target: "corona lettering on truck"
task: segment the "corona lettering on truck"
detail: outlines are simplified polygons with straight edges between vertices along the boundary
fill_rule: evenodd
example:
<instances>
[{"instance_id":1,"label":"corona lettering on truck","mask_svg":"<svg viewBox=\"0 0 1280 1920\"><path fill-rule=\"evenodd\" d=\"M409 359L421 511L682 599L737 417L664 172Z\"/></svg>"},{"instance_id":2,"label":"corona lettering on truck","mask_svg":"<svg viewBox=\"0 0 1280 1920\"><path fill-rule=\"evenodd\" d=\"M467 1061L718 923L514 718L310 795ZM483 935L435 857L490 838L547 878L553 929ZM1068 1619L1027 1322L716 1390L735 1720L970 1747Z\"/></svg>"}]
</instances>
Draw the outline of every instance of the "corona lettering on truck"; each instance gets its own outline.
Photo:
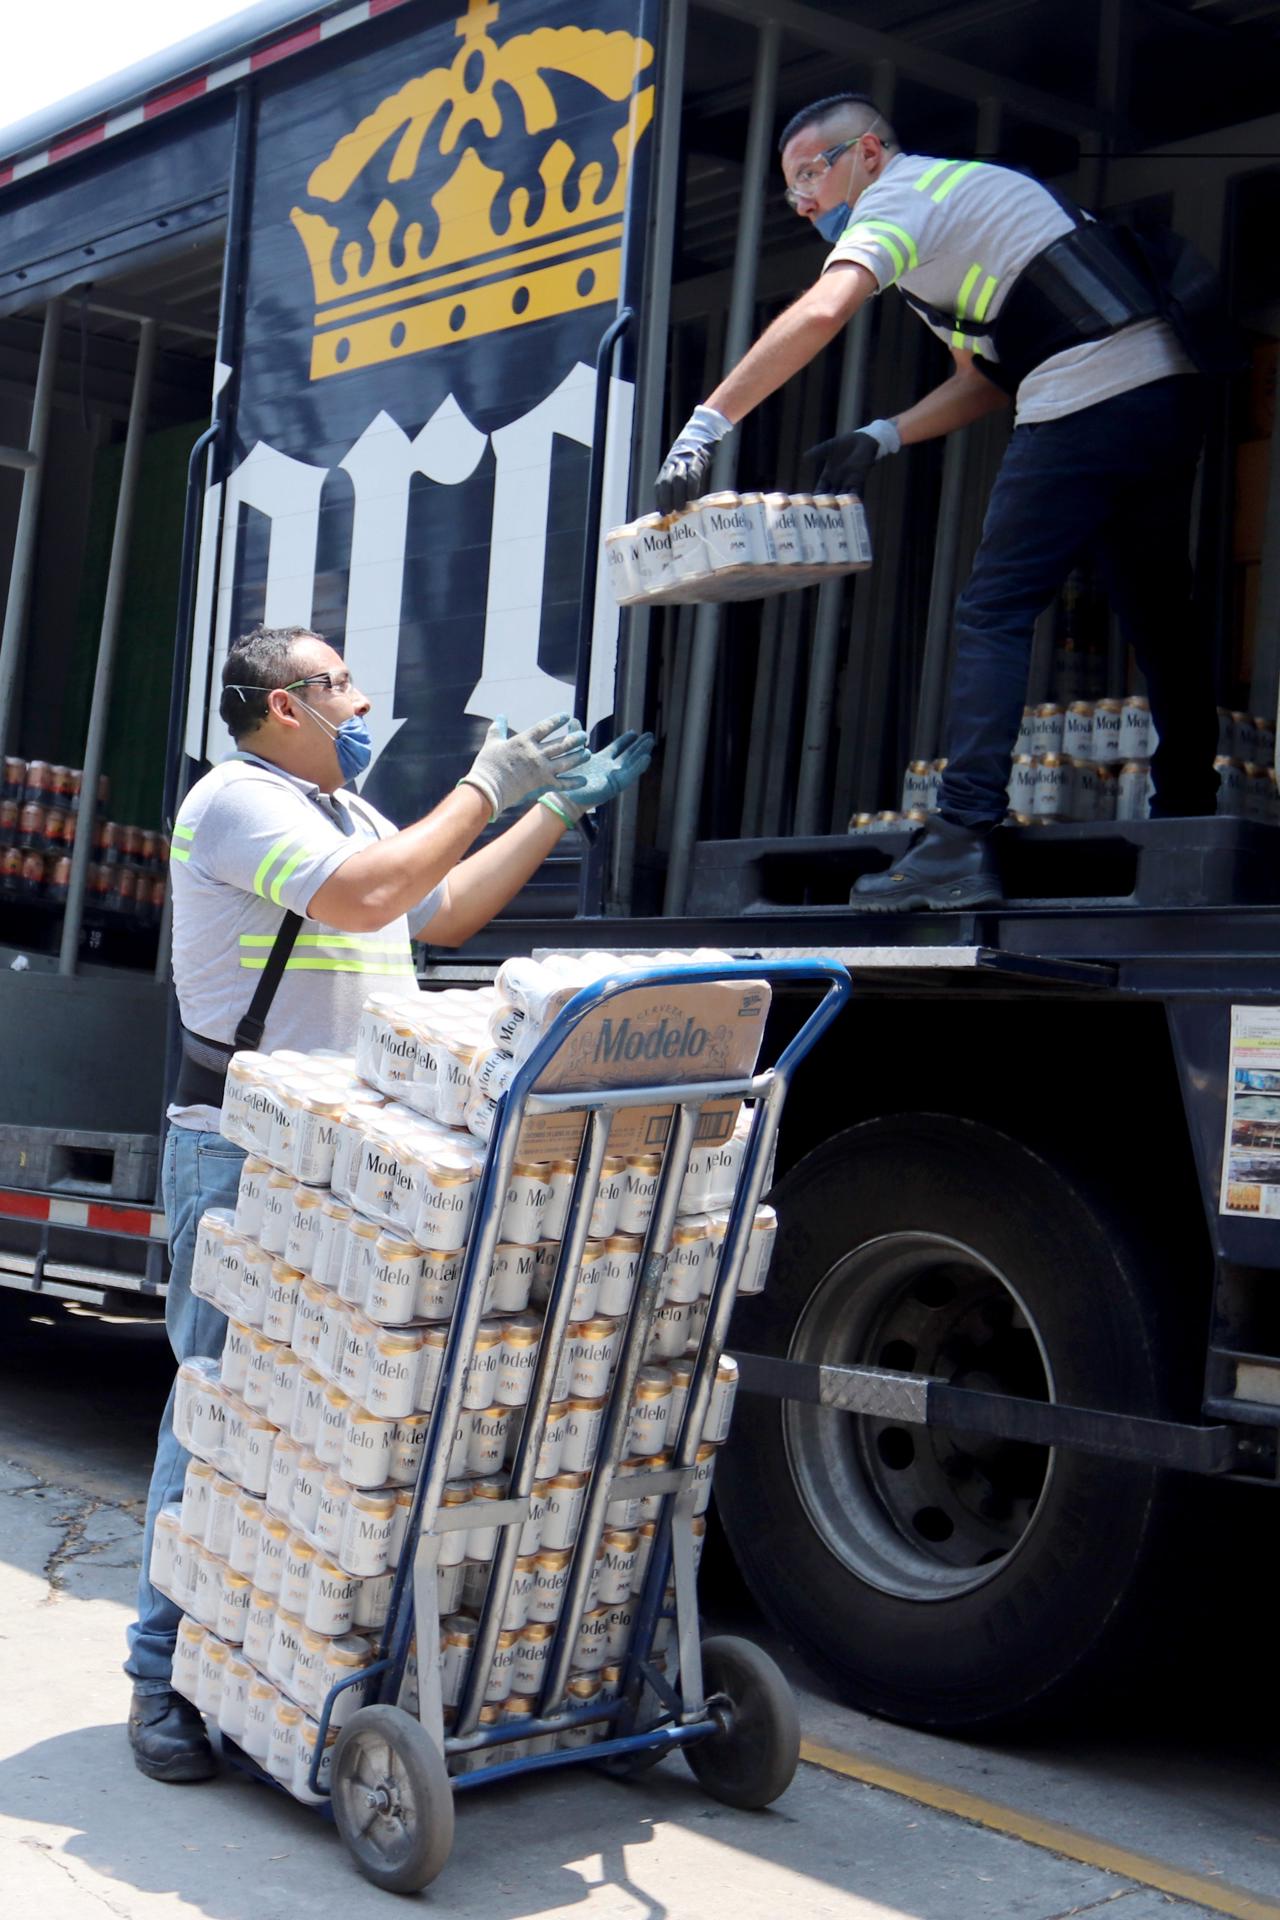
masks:
<instances>
[{"instance_id":1,"label":"corona lettering on truck","mask_svg":"<svg viewBox=\"0 0 1280 1920\"><path fill-rule=\"evenodd\" d=\"M771 9L766 0L263 0L263 5L0 135L0 1022L0 1280L48 1299L115 1304L164 1295L164 1234L155 1173L174 1061L164 869L191 849L165 840L187 784L231 751L215 698L229 642L257 622L310 625L338 645L373 704L369 799L406 823L455 784L497 714L515 727L572 706L602 741L633 725L659 734L652 774L603 815L598 839L571 834L509 913L460 954L420 961L424 985L489 977L503 958L553 949L833 953L855 974L855 1004L800 1073L779 1140L768 1285L741 1302L733 1339L748 1404L715 1479L737 1564L761 1606L852 1701L914 1724L984 1730L1079 1699L1147 1626L1186 1476L1275 1487L1280 1439L1280 1344L1272 1298L1280 1268L1280 845L1273 752L1280 657L1275 206L1280 21L1221 5L1122 11L1120 22L1061 0L1012 0L995 27L979 8L882 0L872 28L833 0ZM651 492L669 438L768 318L815 280L825 253L778 192L776 133L815 91L874 91L913 153L938 156L933 194L983 159L1026 167L1094 212L1172 226L1222 269L1246 357L1210 415L1193 536L1198 604L1216 639L1219 814L1198 820L1147 819L1150 713L1087 555L1039 626L1002 842L1006 904L966 914L855 915L851 887L902 850L907 817L937 806L952 615L1009 428L1004 414L882 464L867 485L871 567L767 599L663 607L635 593L670 586L673 547ZM907 406L946 373L947 352L889 288L747 422L715 469L704 523L749 562L772 525L818 532L807 446ZM686 1078L732 1047L732 1025L614 1011L591 1037L600 1063ZM1181 1580L1222 1560L1182 1533ZM472 1168L430 1204L470 1206ZM784 1034L805 1011L780 995L768 1015ZM1194 73L1194 85L1150 88L1143 75ZM1104 101L1087 75L1121 75Z\"/></svg>"}]
</instances>

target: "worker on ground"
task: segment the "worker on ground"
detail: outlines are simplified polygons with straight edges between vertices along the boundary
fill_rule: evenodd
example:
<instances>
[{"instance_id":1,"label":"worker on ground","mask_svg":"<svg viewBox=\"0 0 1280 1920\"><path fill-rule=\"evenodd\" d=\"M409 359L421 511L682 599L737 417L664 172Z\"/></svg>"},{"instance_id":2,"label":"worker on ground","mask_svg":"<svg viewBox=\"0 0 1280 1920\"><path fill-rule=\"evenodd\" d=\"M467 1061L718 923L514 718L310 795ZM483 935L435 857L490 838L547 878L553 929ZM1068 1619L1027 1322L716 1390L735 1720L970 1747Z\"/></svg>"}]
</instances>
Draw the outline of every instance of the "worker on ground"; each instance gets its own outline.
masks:
<instances>
[{"instance_id":1,"label":"worker on ground","mask_svg":"<svg viewBox=\"0 0 1280 1920\"><path fill-rule=\"evenodd\" d=\"M177 1360L220 1353L226 1319L189 1289L197 1223L206 1208L234 1206L244 1154L218 1133L225 1066L285 914L305 916L267 1012L263 1048L348 1050L367 993L390 982L413 983L412 938L428 934L433 945L456 947L486 925L525 885L572 824L634 782L648 765L652 737L629 734L592 756L580 725L561 713L513 736L496 720L469 772L433 811L402 831L344 787L369 764L371 745L364 718L371 708L338 655L319 635L302 628L258 629L236 643L225 662L220 711L240 751L197 781L183 803L173 833L173 968L183 1032L183 1063L164 1147L163 1184L172 1266L166 1305L167 1330ZM152 1539L159 1509L181 1497L188 1458L174 1434L172 1392L163 1417L147 1507L137 1622L130 1627L126 1669L134 1683L128 1733L138 1768L158 1781L183 1782L207 1778L215 1765L201 1717L170 1685L179 1612L148 1580ZM516 823L475 853L467 850L504 811L531 801Z\"/></svg>"},{"instance_id":2,"label":"worker on ground","mask_svg":"<svg viewBox=\"0 0 1280 1920\"><path fill-rule=\"evenodd\" d=\"M1130 266L1114 238L1033 180L1000 166L911 155L867 96L843 93L817 102L791 119L779 141L787 200L832 247L818 281L775 320L683 428L658 475L657 504L666 513L705 492L715 446L743 417L812 360L874 295L895 284L951 351L955 367L944 382L893 419L878 419L827 445L817 491L861 493L873 465L916 443L955 431L1015 401L1015 426L990 496L981 543L955 612L955 640L940 808L887 871L858 880L853 904L881 909L985 905L1001 898L991 832L1005 817L1011 759L1026 693L1034 622L1087 551L1097 559L1113 607L1144 674L1160 739L1152 767L1155 815L1203 814L1215 808L1216 721L1209 655L1192 619L1188 529L1190 501L1203 430L1203 384L1162 312L1153 284Z\"/></svg>"}]
</instances>

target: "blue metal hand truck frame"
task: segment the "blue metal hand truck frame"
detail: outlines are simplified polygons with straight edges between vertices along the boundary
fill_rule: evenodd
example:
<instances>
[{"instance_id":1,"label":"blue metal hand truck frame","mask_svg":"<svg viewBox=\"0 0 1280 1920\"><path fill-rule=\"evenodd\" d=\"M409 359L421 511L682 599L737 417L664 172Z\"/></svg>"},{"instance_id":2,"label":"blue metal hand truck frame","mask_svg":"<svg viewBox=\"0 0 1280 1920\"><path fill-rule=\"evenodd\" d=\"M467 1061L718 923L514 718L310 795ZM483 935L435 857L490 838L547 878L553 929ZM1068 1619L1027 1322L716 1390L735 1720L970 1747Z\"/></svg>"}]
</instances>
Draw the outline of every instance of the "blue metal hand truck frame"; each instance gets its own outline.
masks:
<instances>
[{"instance_id":1,"label":"blue metal hand truck frame","mask_svg":"<svg viewBox=\"0 0 1280 1920\"><path fill-rule=\"evenodd\" d=\"M745 1640L700 1641L693 1527L696 1459L777 1129L795 1069L838 1015L852 991L847 972L833 961L672 965L611 976L575 995L516 1074L498 1107L415 1495L375 1664L331 1688L324 1702L309 1783L315 1796L331 1796L334 1819L362 1873L390 1891L414 1891L441 1871L453 1839L453 1794L533 1771L588 1761L618 1773L638 1772L679 1746L707 1790L737 1806L764 1806L789 1785L798 1757L798 1726L789 1689L769 1658ZM522 1721L482 1728L480 1715L515 1566L613 1117L635 1107L672 1109L635 1291L622 1335L559 1618L534 1712ZM476 1524L474 1510L442 1509L441 1498L522 1124L526 1116L584 1112L585 1124L557 1267L505 1500L486 1503L485 1524L498 1528L495 1554L453 1729L446 1735L438 1662L437 1559L447 1531ZM659 1304L682 1182L704 1107L727 1098L756 1103L678 1435L669 1437L670 1466L625 1477L625 1497L661 1499L657 1527L617 1696L582 1708L561 1708L608 1506L621 1495L613 1480L625 1448L635 1384ZM731 1078L540 1093L538 1085L582 1021L622 994L751 981L824 992L772 1068ZM450 1777L445 1759L498 1745L518 1745L594 1723L609 1723L605 1739L524 1755ZM338 1734L326 1787L321 1774L334 1705L343 1690L362 1683L376 1691L376 1703L359 1708ZM654 1663L654 1639L673 1579L676 1685ZM417 1634L418 1719L397 1705Z\"/></svg>"}]
</instances>

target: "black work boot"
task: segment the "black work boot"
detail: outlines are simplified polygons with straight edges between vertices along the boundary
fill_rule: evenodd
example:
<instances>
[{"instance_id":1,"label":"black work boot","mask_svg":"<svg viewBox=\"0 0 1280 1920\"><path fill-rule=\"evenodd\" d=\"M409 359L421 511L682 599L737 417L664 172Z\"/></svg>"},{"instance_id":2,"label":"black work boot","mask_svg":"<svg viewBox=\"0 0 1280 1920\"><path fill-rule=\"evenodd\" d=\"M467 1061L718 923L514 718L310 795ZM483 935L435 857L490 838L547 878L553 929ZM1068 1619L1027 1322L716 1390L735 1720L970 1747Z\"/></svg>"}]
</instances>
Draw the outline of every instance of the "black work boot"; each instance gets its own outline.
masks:
<instances>
[{"instance_id":1,"label":"black work boot","mask_svg":"<svg viewBox=\"0 0 1280 1920\"><path fill-rule=\"evenodd\" d=\"M137 1767L150 1778L167 1783L190 1783L209 1779L216 1771L216 1761L199 1711L173 1690L142 1693L135 1690L128 1721L129 1739Z\"/></svg>"},{"instance_id":2,"label":"black work boot","mask_svg":"<svg viewBox=\"0 0 1280 1920\"><path fill-rule=\"evenodd\" d=\"M885 871L860 877L855 883L850 903L854 908L871 911L902 911L926 908L961 910L998 904L1003 897L989 830L973 830L932 814L925 825L914 832L904 853Z\"/></svg>"}]
</instances>

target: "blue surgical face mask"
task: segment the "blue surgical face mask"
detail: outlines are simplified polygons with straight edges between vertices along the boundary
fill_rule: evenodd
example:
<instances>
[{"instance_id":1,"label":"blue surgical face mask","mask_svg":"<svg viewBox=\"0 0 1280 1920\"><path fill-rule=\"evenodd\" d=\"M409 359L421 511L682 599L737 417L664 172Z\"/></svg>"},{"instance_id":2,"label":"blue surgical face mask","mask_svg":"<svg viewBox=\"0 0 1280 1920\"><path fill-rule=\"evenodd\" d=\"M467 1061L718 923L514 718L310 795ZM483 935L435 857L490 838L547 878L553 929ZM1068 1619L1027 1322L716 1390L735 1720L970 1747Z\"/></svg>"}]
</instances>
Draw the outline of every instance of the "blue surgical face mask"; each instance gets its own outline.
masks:
<instances>
[{"instance_id":1,"label":"blue surgical face mask","mask_svg":"<svg viewBox=\"0 0 1280 1920\"><path fill-rule=\"evenodd\" d=\"M334 741L339 767L345 781L353 780L366 770L372 760L373 744L367 724L362 716L351 716L335 729L304 701L300 703L313 720L320 724Z\"/></svg>"},{"instance_id":2,"label":"blue surgical face mask","mask_svg":"<svg viewBox=\"0 0 1280 1920\"><path fill-rule=\"evenodd\" d=\"M852 216L852 208L847 201L813 216L812 225L828 244L833 245L838 242Z\"/></svg>"}]
</instances>

